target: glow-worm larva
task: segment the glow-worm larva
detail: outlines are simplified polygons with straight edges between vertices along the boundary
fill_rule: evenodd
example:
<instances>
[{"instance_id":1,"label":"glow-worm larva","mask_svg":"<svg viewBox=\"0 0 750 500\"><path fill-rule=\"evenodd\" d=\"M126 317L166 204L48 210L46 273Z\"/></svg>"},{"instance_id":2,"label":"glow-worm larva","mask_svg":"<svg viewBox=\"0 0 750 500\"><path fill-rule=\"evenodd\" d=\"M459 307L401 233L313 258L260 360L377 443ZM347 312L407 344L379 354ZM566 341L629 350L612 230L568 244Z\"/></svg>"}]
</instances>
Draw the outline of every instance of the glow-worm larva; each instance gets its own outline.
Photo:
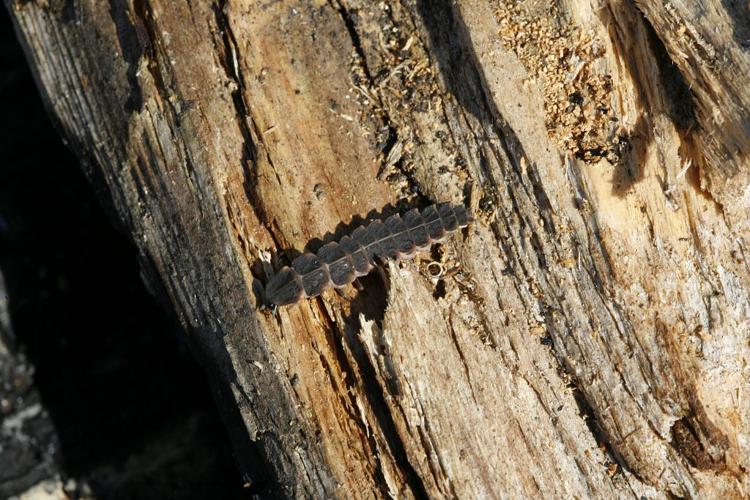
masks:
<instances>
[{"instance_id":1,"label":"glow-worm larva","mask_svg":"<svg viewBox=\"0 0 750 500\"><path fill-rule=\"evenodd\" d=\"M429 206L421 211L413 209L402 215L392 215L383 221L377 220L358 228L349 236L343 237L340 241L328 243L319 249L317 254L305 253L294 260L291 266L285 266L271 278L265 290L265 305L271 307L290 304L305 298L315 297L330 287L342 287L369 273L378 262L387 259L403 259L413 257L417 252L428 250L433 244L442 240L448 232L467 226L473 220L464 207L443 203Z\"/></svg>"}]
</instances>

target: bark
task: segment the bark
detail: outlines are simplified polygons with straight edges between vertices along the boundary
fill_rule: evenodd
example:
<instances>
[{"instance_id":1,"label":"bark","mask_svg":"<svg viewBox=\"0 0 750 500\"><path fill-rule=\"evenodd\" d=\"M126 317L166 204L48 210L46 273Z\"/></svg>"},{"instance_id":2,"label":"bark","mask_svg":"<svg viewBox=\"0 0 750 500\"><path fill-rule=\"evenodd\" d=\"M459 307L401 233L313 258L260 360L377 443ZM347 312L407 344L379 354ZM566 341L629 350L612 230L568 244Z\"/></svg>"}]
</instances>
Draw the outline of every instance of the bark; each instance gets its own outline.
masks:
<instances>
[{"instance_id":1,"label":"bark","mask_svg":"<svg viewBox=\"0 0 750 500\"><path fill-rule=\"evenodd\" d=\"M548 497L740 497L750 495L750 376L748 240L750 19L747 4L725 0L646 2L623 0L373 2L362 0L183 2L140 0L127 1L7 1L51 112L94 183L138 247L146 282L184 324L213 384L243 468L267 492L290 496L411 497L543 496ZM467 203L477 222L421 260L389 265L383 274L366 278L364 291L330 292L272 313L259 309L258 284L267 280L267 255L295 249L389 204L424 205L433 201Z\"/></svg>"}]
</instances>

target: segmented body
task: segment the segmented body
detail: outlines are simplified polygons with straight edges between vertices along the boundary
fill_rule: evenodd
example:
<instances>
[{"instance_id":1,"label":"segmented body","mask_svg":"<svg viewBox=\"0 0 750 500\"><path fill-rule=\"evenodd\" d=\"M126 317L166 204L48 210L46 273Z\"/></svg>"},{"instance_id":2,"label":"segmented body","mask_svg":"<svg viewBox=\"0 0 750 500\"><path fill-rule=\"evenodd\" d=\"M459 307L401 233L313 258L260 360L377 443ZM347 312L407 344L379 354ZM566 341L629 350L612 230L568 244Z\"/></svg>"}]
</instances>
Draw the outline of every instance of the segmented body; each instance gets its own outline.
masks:
<instances>
[{"instance_id":1,"label":"segmented body","mask_svg":"<svg viewBox=\"0 0 750 500\"><path fill-rule=\"evenodd\" d=\"M464 227L473 220L464 207L442 203L429 206L421 211L414 209L401 216L397 214L359 227L349 236L345 236L339 241L326 244L316 254L306 253L295 259L290 267L285 265L269 282L265 291L265 303L270 306L281 306L319 295L328 288L345 286L361 276L368 274L379 260L412 258L417 252L429 249L433 244L442 240L448 232Z\"/></svg>"}]
</instances>

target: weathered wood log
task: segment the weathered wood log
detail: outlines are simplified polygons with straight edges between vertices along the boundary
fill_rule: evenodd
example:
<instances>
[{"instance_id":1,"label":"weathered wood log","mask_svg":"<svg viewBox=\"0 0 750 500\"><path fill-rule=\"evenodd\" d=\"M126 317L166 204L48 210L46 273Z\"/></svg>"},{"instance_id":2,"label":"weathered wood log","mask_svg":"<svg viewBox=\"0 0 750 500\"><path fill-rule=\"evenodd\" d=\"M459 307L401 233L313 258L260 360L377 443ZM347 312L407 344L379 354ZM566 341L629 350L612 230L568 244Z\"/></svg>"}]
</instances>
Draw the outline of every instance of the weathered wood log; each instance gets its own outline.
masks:
<instances>
[{"instance_id":1,"label":"weathered wood log","mask_svg":"<svg viewBox=\"0 0 750 500\"><path fill-rule=\"evenodd\" d=\"M739 2L527 1L319 1L123 2L7 0L50 110L94 183L138 246L146 280L184 324L217 392L244 471L271 491L289 496L464 497L514 495L556 497L671 496L740 497L750 495L750 307L747 257L750 135L750 14ZM296 249L370 211L405 201L407 206L442 201L468 204L476 222L424 260L389 266L383 276L367 277L364 291L329 292L272 313L261 309L254 287L268 278L263 255L288 263L281 250Z\"/></svg>"}]
</instances>

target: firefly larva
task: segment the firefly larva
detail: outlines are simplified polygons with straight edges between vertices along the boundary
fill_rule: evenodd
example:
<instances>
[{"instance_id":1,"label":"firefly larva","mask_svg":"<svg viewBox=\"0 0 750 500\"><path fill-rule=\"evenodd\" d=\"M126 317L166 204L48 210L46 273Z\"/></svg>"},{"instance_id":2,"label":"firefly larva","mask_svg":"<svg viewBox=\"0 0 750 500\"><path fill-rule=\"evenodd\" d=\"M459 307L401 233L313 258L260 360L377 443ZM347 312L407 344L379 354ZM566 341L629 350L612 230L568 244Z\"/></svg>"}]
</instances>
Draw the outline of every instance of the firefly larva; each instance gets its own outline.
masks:
<instances>
[{"instance_id":1,"label":"firefly larva","mask_svg":"<svg viewBox=\"0 0 750 500\"><path fill-rule=\"evenodd\" d=\"M369 273L378 262L387 259L403 259L413 257L417 252L429 249L431 245L442 240L448 232L467 226L473 220L464 207L443 203L429 206L421 211L413 209L401 216L397 214L383 220L377 220L355 229L351 235L343 237L340 241L328 243L319 249L317 254L305 253L294 260L291 266L285 266L271 278L265 290L265 303L270 307L290 304L305 298L315 297L331 287L342 287Z\"/></svg>"}]
</instances>

